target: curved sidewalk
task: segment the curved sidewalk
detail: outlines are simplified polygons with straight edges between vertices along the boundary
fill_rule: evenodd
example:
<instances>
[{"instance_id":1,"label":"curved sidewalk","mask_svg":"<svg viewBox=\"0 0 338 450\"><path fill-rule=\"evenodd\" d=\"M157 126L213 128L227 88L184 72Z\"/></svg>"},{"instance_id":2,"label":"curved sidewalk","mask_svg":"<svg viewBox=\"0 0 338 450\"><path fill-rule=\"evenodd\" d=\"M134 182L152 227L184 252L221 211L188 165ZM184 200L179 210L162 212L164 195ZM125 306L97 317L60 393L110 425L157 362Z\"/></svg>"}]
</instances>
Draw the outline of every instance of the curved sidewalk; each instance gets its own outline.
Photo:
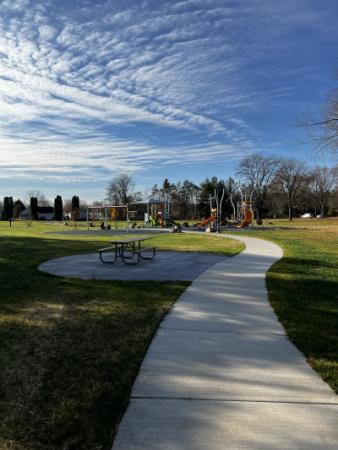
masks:
<instances>
[{"instance_id":1,"label":"curved sidewalk","mask_svg":"<svg viewBox=\"0 0 338 450\"><path fill-rule=\"evenodd\" d=\"M338 398L333 392L307 364L302 354L289 342L268 301L265 283L265 275L270 266L282 257L282 250L275 244L255 238L230 236L245 243L246 248L241 254L218 263L201 274L180 298L170 314L166 317L151 344L133 388L129 405L121 423L113 446L113 450L269 450L276 449L291 450L333 450L338 448Z\"/></svg>"}]
</instances>

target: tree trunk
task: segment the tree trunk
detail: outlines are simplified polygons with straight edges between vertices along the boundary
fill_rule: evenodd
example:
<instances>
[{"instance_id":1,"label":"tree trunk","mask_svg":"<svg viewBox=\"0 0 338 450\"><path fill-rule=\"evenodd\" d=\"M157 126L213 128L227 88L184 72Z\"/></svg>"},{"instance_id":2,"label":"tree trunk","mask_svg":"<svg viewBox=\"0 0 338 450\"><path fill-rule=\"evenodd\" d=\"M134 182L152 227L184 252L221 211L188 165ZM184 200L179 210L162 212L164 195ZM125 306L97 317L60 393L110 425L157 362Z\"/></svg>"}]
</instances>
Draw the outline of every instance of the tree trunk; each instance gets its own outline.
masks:
<instances>
[{"instance_id":1,"label":"tree trunk","mask_svg":"<svg viewBox=\"0 0 338 450\"><path fill-rule=\"evenodd\" d=\"M289 204L288 208L289 212L288 211L289 221L292 221L292 204Z\"/></svg>"}]
</instances>

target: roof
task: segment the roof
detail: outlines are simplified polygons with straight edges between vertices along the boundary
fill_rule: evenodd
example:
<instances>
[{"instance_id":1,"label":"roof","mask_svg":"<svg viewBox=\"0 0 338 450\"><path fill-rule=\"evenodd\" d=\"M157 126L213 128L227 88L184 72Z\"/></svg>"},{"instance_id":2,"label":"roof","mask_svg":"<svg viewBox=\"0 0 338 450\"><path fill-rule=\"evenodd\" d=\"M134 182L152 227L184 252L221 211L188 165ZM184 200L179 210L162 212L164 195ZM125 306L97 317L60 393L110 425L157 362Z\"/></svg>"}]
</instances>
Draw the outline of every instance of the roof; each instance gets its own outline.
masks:
<instances>
[{"instance_id":1,"label":"roof","mask_svg":"<svg viewBox=\"0 0 338 450\"><path fill-rule=\"evenodd\" d=\"M143 205L160 204L164 204L168 202L165 200L158 199L152 198L150 198L146 200L143 200L132 202L129 204L136 205Z\"/></svg>"},{"instance_id":2,"label":"roof","mask_svg":"<svg viewBox=\"0 0 338 450\"><path fill-rule=\"evenodd\" d=\"M45 206L41 206L43 207L38 207L37 210L38 213L54 213L54 209L53 207Z\"/></svg>"}]
</instances>

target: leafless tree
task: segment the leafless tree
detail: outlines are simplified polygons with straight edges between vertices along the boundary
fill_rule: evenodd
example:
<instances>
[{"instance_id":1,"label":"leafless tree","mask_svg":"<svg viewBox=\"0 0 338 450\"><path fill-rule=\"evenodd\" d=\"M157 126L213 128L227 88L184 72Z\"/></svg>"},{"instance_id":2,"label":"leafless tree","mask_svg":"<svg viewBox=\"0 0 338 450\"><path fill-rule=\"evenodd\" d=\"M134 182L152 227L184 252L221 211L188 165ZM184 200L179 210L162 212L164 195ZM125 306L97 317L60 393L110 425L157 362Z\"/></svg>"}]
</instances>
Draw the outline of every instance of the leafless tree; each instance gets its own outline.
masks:
<instances>
[{"instance_id":1,"label":"leafless tree","mask_svg":"<svg viewBox=\"0 0 338 450\"><path fill-rule=\"evenodd\" d=\"M124 173L113 178L113 179L108 186L106 190L106 199L111 203L117 205L126 205L134 199L134 184L131 174Z\"/></svg>"},{"instance_id":2,"label":"leafless tree","mask_svg":"<svg viewBox=\"0 0 338 450\"><path fill-rule=\"evenodd\" d=\"M296 205L296 202L301 192L302 187L303 187L307 180L307 176L305 168L305 164L301 161L296 160L292 159L281 159L279 166L274 179L274 185L283 196L287 204L288 208L288 216L291 221L293 217L293 209Z\"/></svg>"},{"instance_id":3,"label":"leafless tree","mask_svg":"<svg viewBox=\"0 0 338 450\"><path fill-rule=\"evenodd\" d=\"M65 199L63 203L63 209L64 213L69 214L72 212L72 203L71 199Z\"/></svg>"},{"instance_id":4,"label":"leafless tree","mask_svg":"<svg viewBox=\"0 0 338 450\"><path fill-rule=\"evenodd\" d=\"M317 150L327 152L331 152L334 156L338 156L338 89L333 89L328 95L322 112L319 117L316 117L312 114L306 114L299 120L297 125L306 128Z\"/></svg>"},{"instance_id":5,"label":"leafless tree","mask_svg":"<svg viewBox=\"0 0 338 450\"><path fill-rule=\"evenodd\" d=\"M252 155L246 156L241 160L236 174L243 178L246 183L254 190L255 207L257 216L257 219L260 219L265 206L268 189L274 175L278 169L279 161L278 159L272 156L265 156L260 153L253 153Z\"/></svg>"},{"instance_id":6,"label":"leafless tree","mask_svg":"<svg viewBox=\"0 0 338 450\"><path fill-rule=\"evenodd\" d=\"M197 209L198 197L200 190L199 186L196 185L196 184L189 180L184 180L182 184L183 190L188 208L189 212L191 217L195 218L197 215Z\"/></svg>"},{"instance_id":7,"label":"leafless tree","mask_svg":"<svg viewBox=\"0 0 338 450\"><path fill-rule=\"evenodd\" d=\"M313 198L314 204L315 214L317 214L318 207L321 215L324 215L325 211L325 207L329 195L331 190L333 189L337 182L337 168L322 167L318 166L311 171L310 176L309 188L310 188Z\"/></svg>"},{"instance_id":8,"label":"leafless tree","mask_svg":"<svg viewBox=\"0 0 338 450\"><path fill-rule=\"evenodd\" d=\"M45 196L41 191L37 190L31 190L26 193L25 202L25 204L29 205L30 203L30 198L33 197L37 198L38 200L38 205L43 207L52 205L52 202L48 199Z\"/></svg>"},{"instance_id":9,"label":"leafless tree","mask_svg":"<svg viewBox=\"0 0 338 450\"><path fill-rule=\"evenodd\" d=\"M93 207L103 207L105 202L103 201L95 200L93 201L92 201L90 206Z\"/></svg>"}]
</instances>

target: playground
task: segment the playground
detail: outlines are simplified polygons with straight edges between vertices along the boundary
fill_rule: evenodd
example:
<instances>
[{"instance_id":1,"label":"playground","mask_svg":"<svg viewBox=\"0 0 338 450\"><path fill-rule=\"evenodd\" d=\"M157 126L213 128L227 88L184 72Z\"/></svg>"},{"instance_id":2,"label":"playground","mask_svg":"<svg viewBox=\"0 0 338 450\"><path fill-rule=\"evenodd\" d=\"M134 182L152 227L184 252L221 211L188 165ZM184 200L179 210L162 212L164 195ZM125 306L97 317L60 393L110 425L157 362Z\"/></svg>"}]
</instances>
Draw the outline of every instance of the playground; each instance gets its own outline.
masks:
<instances>
[{"instance_id":1,"label":"playground","mask_svg":"<svg viewBox=\"0 0 338 450\"><path fill-rule=\"evenodd\" d=\"M187 294L190 280L169 279L160 281L104 280L72 278L51 275L38 270L38 266L52 260L94 253L114 238L113 231L93 227L88 232L86 222L75 227L52 224L32 223L29 228L23 223L15 222L10 229L7 223L0 223L2 296L0 309L1 329L1 384L7 396L1 410L0 447L6 447L10 441L13 449L97 448L104 450L111 448L115 431L129 398L131 388L150 342L163 317L170 311L178 298ZM269 300L289 338L304 355L308 362L327 384L316 384L322 396L311 401L327 401L328 386L338 393L337 315L338 269L338 224L336 219L313 219L309 220L279 221L269 220L269 229L241 228L240 236L258 237L278 244L285 254L268 272L266 277ZM230 257L243 251L244 245L236 240L222 237L222 233L155 233L152 241L161 254L179 253L189 260L202 254L215 257L216 266L206 265L205 277L209 272L206 292L215 292L220 275L209 271L220 264L232 264ZM182 314L189 312L189 302L166 320L176 320L175 328L182 327ZM294 405L294 420L304 412L320 421L321 414L318 408L308 413ZM210 403L204 411L200 405L196 424L211 412ZM189 319L191 327L205 312L203 308ZM188 411L182 406L179 420L187 424ZM153 419L154 427L160 423L155 416L165 418L155 406ZM141 233L146 231L128 229L117 234ZM303 401L314 391L307 383L308 394L303 390ZM254 345L247 333L242 345ZM314 439L312 448L334 448L322 446ZM237 236L236 227L228 227L233 236ZM236 408L240 417L245 417L245 410ZM308 373L309 368L301 365L299 371ZM266 432L271 429L272 423L265 423ZM142 264L127 269L142 269ZM156 259L143 264L156 264ZM272 413L264 406L267 416ZM229 313L224 316L233 321ZM140 420L145 416L137 413ZM137 393L147 396L149 392ZM276 408L273 414L277 421Z\"/></svg>"},{"instance_id":2,"label":"playground","mask_svg":"<svg viewBox=\"0 0 338 450\"><path fill-rule=\"evenodd\" d=\"M128 229L161 227L159 228L165 228L172 227L176 231L181 231L181 225L175 222L170 215L170 202L169 198L163 199L158 199L150 197L149 199L136 201L125 205L110 205L91 207L87 208L86 218L87 230L99 226L102 230L118 229L122 217L124 220L123 225ZM142 221L136 219L137 215L143 217Z\"/></svg>"},{"instance_id":3,"label":"playground","mask_svg":"<svg viewBox=\"0 0 338 450\"><path fill-rule=\"evenodd\" d=\"M135 201L125 205L108 205L87 207L86 216L86 225L87 231L91 231L99 229L107 231L122 228L129 230L169 230L172 232L180 232L184 229L189 228L196 231L219 232L232 228L237 229L243 229L254 226L255 217L253 196L255 192L239 184L236 188L236 196L240 199L235 202L231 193L230 200L232 211L230 218L226 216L223 210L225 203L225 190L215 189L213 195L209 194L209 216L199 221L184 221L174 220L171 214L171 204L170 195L160 199L152 197L143 200ZM261 226L262 220L256 218Z\"/></svg>"}]
</instances>

